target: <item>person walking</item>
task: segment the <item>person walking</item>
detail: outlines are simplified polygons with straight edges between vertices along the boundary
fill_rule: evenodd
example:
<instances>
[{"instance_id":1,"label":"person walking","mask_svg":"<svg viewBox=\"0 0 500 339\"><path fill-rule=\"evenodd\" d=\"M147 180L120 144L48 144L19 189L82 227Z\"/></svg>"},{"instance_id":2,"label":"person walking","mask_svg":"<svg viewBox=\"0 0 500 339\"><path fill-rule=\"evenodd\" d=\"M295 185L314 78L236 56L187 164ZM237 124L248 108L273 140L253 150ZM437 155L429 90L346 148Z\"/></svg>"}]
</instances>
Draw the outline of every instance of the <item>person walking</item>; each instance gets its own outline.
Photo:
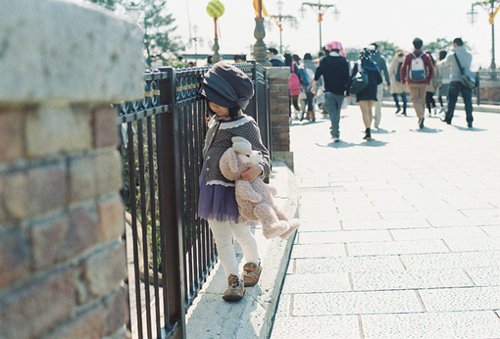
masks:
<instances>
[{"instance_id":1,"label":"person walking","mask_svg":"<svg viewBox=\"0 0 500 339\"><path fill-rule=\"evenodd\" d=\"M312 92L312 84L317 66L313 63L312 55L309 53L305 53L303 60L303 68L308 80L308 85L303 88L306 96L307 110L307 115L308 119L313 118L315 119L314 102L314 95ZM304 118L302 114L301 120Z\"/></svg>"},{"instance_id":2,"label":"person walking","mask_svg":"<svg viewBox=\"0 0 500 339\"><path fill-rule=\"evenodd\" d=\"M409 90L411 94L412 100L418 119L418 125L420 129L424 129L425 97L426 89L432 78L434 68L431 61L426 54L422 52L423 41L419 38L415 38L413 41L414 51L405 56L401 70L401 82L408 85Z\"/></svg>"},{"instance_id":3,"label":"person walking","mask_svg":"<svg viewBox=\"0 0 500 339\"><path fill-rule=\"evenodd\" d=\"M472 55L467 51L461 38L455 38L453 41L453 51L447 55L444 60L444 64L449 65L451 69L448 110L444 120L447 124L451 124L453 118L457 100L459 94L461 94L465 105L466 116L466 120L468 128L473 128L473 122L472 89L469 88L462 84L460 80L462 76L462 73L470 72L470 68L472 61Z\"/></svg>"},{"instance_id":4,"label":"person walking","mask_svg":"<svg viewBox=\"0 0 500 339\"><path fill-rule=\"evenodd\" d=\"M372 43L371 46L373 46L374 52L371 58L372 60L377 66L379 70L385 81L385 86L383 82L377 86L377 100L375 103L375 113L373 123L375 128L378 129L380 124L381 118L381 111L382 103L384 92L384 87L390 87L391 83L386 61L384 57L380 52L378 48L378 43Z\"/></svg>"},{"instance_id":5,"label":"person walking","mask_svg":"<svg viewBox=\"0 0 500 339\"><path fill-rule=\"evenodd\" d=\"M271 47L267 49L268 53L267 56L269 60L269 61L273 67L284 67L285 65L285 58L280 54L276 48Z\"/></svg>"},{"instance_id":6,"label":"person walking","mask_svg":"<svg viewBox=\"0 0 500 339\"><path fill-rule=\"evenodd\" d=\"M401 81L401 67L403 63L404 53L402 50L397 50L395 56L392 60L389 67L390 87L390 91L396 105L396 110L395 114L401 113L401 115L406 116L407 106L407 95L406 97L407 87ZM398 95L401 96L402 108L399 102Z\"/></svg>"},{"instance_id":7,"label":"person walking","mask_svg":"<svg viewBox=\"0 0 500 339\"><path fill-rule=\"evenodd\" d=\"M362 112L362 116L365 127L365 135L363 139L368 140L372 140L371 133L371 126L373 118L372 108L377 100L377 88L383 81L378 67L372 60L373 49L369 47L362 49L360 55L360 59L353 67L351 78L353 78L359 72L364 72L368 77L368 82L366 86L356 94L356 100Z\"/></svg>"},{"instance_id":8,"label":"person walking","mask_svg":"<svg viewBox=\"0 0 500 339\"><path fill-rule=\"evenodd\" d=\"M300 94L301 90L299 72L299 67L293 59L291 54L285 52L285 65L290 68L290 74L288 82L291 103L294 109L294 114L295 119L298 119L300 111L300 108L298 104L298 98ZM289 115L290 123L292 118L291 109Z\"/></svg>"},{"instance_id":9,"label":"person walking","mask_svg":"<svg viewBox=\"0 0 500 339\"><path fill-rule=\"evenodd\" d=\"M439 75L438 100L440 107L440 113L446 114L449 100L448 101L448 96L450 85L450 81L451 71L449 65L444 62L448 52L442 49L439 53L439 60L436 65L437 70ZM446 105L444 105L443 96L446 98Z\"/></svg>"},{"instance_id":10,"label":"person walking","mask_svg":"<svg viewBox=\"0 0 500 339\"><path fill-rule=\"evenodd\" d=\"M331 41L328 45L331 49L328 55L322 58L316 70L312 87L312 93L316 92L318 80L322 77L324 81L325 101L324 106L329 115L331 123L330 132L334 142L340 142L340 136L339 126L340 118L340 113L343 101L345 96L349 96L349 88L350 82L348 61L341 55L342 45L339 41Z\"/></svg>"},{"instance_id":11,"label":"person walking","mask_svg":"<svg viewBox=\"0 0 500 339\"><path fill-rule=\"evenodd\" d=\"M426 89L426 95L425 99L427 110L428 108L429 117L431 117L433 112L437 116L437 110L436 103L434 97L436 90L439 86L439 75L435 60L430 52L425 52L431 61L434 68L434 71L430 82Z\"/></svg>"},{"instance_id":12,"label":"person walking","mask_svg":"<svg viewBox=\"0 0 500 339\"><path fill-rule=\"evenodd\" d=\"M222 297L225 301L237 301L242 299L245 293L245 288L257 284L262 270L259 257L256 239L252 233L248 224L238 223L239 215L235 192L235 184L224 177L219 169L219 161L225 151L232 146L231 138L235 136L243 137L252 143L252 148L262 153L263 161L257 165L247 165L241 174L240 179L251 181L259 176L266 177L270 174L269 152L262 142L259 127L253 118L244 114L242 110L248 105L250 99L254 94L253 83L244 72L226 62L222 61L212 66L205 75L200 93L207 100L209 112L212 116L209 121L203 152L203 164L199 179L199 186L198 217L207 220L214 237L217 246L218 256L227 278L228 285ZM243 272L240 276L235 252L232 241L233 236L242 248L246 263L243 267Z\"/></svg>"}]
</instances>

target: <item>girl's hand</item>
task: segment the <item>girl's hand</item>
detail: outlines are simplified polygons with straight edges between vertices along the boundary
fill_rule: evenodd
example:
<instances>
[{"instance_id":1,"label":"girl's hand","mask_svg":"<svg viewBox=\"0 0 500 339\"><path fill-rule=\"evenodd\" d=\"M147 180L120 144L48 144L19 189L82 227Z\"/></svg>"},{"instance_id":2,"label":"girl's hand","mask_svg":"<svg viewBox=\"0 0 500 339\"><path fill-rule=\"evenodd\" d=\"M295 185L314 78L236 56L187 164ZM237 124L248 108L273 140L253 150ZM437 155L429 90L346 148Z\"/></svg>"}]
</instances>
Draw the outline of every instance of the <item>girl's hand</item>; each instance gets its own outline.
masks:
<instances>
[{"instance_id":1,"label":"girl's hand","mask_svg":"<svg viewBox=\"0 0 500 339\"><path fill-rule=\"evenodd\" d=\"M245 164L245 169L241 172L240 177L241 180L253 181L254 180L260 175L262 174L262 171L260 167L256 165L255 166L251 164Z\"/></svg>"}]
</instances>

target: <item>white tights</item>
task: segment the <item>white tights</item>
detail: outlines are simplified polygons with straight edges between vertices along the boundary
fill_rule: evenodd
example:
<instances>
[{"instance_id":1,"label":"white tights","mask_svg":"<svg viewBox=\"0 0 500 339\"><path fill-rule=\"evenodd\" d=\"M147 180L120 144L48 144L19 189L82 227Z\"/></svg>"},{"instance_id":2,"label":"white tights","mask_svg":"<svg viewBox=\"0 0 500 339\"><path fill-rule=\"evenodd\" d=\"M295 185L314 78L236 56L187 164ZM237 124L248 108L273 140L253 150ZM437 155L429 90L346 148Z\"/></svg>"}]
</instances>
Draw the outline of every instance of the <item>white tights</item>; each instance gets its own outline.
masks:
<instances>
[{"instance_id":1,"label":"white tights","mask_svg":"<svg viewBox=\"0 0 500 339\"><path fill-rule=\"evenodd\" d=\"M231 274L239 276L238 265L234 248L232 242L233 235L238 242L242 249L245 260L247 262L259 263L259 259L256 240L253 234L251 233L250 228L247 224L238 224L231 221L223 221L209 220L209 225L214 236L215 242L217 246L218 255L222 266L227 276Z\"/></svg>"}]
</instances>

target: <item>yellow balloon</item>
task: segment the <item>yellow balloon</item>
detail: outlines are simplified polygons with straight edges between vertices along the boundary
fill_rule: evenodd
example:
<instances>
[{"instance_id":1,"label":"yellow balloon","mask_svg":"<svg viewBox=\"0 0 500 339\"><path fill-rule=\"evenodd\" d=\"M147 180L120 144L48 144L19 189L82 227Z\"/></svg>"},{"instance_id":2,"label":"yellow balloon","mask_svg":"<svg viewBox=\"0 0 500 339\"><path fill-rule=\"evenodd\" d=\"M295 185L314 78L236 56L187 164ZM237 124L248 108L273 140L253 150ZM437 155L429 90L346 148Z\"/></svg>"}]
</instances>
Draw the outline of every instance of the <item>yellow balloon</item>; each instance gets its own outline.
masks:
<instances>
[{"instance_id":1,"label":"yellow balloon","mask_svg":"<svg viewBox=\"0 0 500 339\"><path fill-rule=\"evenodd\" d=\"M224 6L220 0L211 0L207 5L206 9L209 16L214 18L218 18L223 15L225 9Z\"/></svg>"}]
</instances>

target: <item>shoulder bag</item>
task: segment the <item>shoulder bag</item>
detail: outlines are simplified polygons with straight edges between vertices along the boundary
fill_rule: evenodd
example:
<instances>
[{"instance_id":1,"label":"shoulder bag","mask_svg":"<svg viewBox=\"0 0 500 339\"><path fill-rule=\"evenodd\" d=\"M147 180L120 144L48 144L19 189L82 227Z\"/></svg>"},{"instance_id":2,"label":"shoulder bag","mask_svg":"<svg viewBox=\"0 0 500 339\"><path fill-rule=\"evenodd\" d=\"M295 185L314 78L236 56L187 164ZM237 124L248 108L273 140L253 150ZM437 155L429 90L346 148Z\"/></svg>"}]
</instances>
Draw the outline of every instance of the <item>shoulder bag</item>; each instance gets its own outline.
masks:
<instances>
[{"instance_id":1,"label":"shoulder bag","mask_svg":"<svg viewBox=\"0 0 500 339\"><path fill-rule=\"evenodd\" d=\"M464 87L468 88L469 89L474 89L476 86L475 78L473 78L471 73L470 71L466 72L470 74L466 74L465 70L462 67L456 53L454 53L454 56L456 60L460 70L462 76L461 77L460 81Z\"/></svg>"}]
</instances>

